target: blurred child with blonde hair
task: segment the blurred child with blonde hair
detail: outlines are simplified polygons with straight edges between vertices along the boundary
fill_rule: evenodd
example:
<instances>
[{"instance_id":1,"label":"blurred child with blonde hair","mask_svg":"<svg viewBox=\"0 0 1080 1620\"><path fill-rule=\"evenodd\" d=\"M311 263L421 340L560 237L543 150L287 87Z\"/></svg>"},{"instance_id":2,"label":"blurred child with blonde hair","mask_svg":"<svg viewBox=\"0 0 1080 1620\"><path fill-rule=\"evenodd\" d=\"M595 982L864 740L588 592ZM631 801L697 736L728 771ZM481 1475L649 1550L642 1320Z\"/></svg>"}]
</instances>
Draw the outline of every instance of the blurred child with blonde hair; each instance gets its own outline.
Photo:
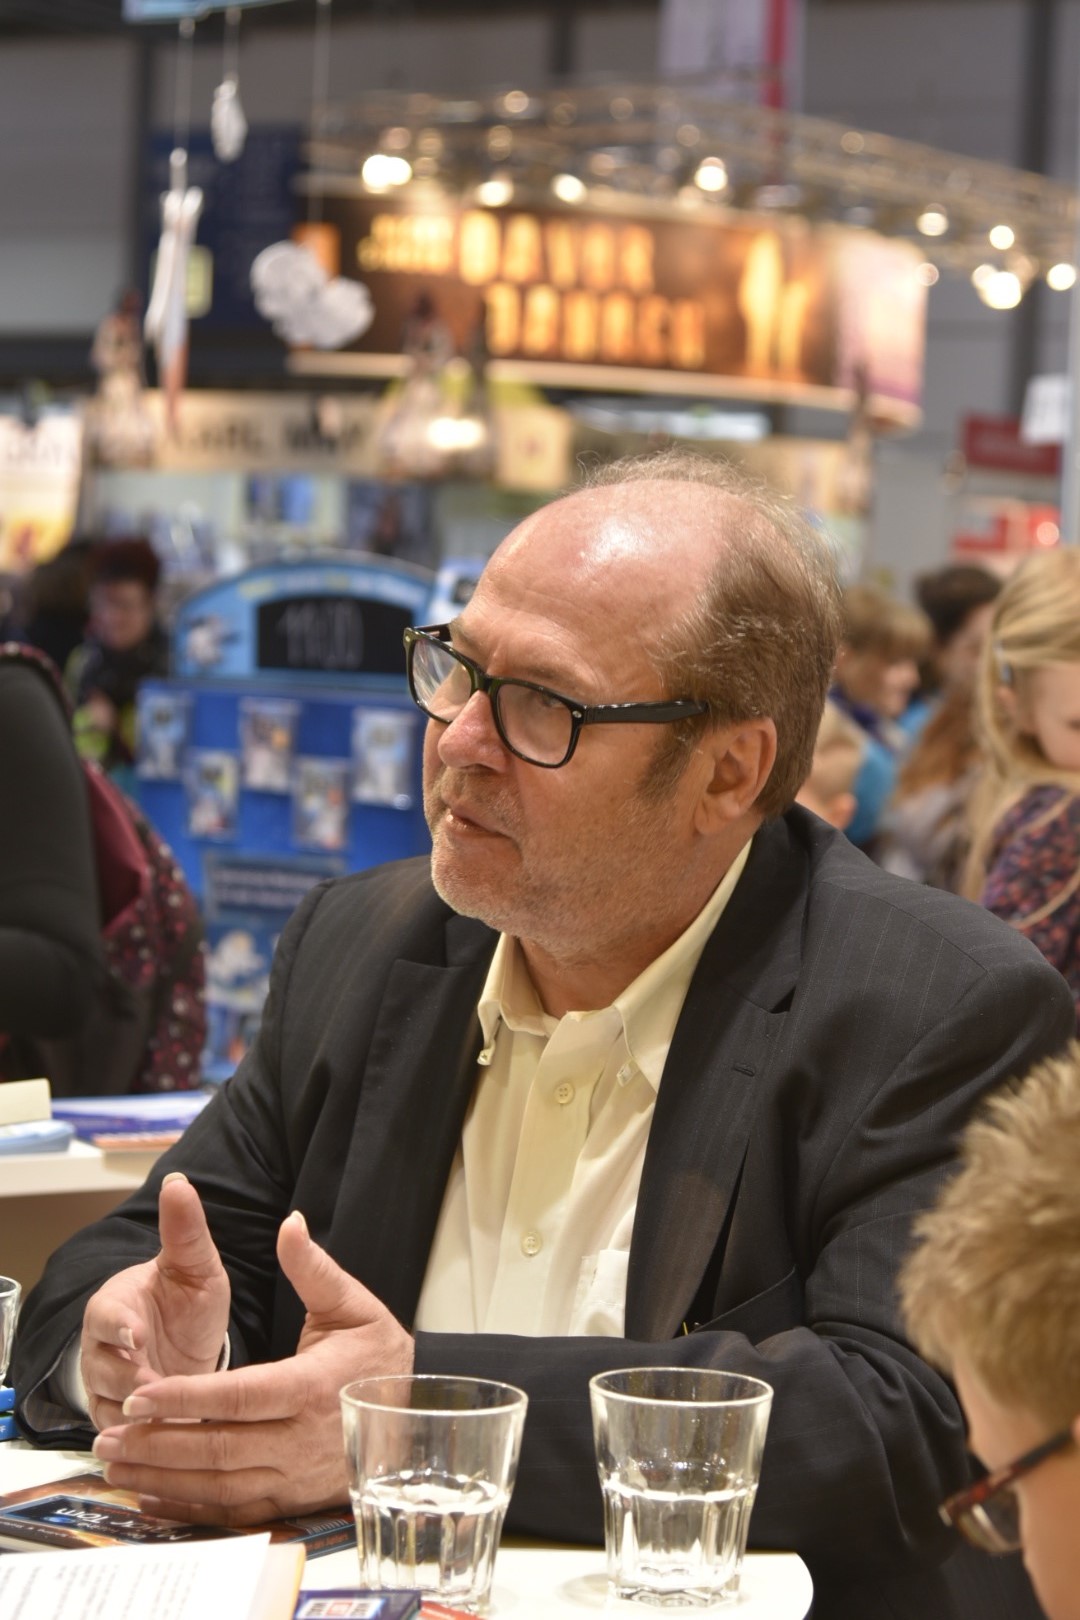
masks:
<instances>
[{"instance_id":1,"label":"blurred child with blonde hair","mask_svg":"<svg viewBox=\"0 0 1080 1620\"><path fill-rule=\"evenodd\" d=\"M826 702L816 739L811 769L796 797L799 803L839 830L847 828L856 810L854 786L866 746L864 734L831 700Z\"/></svg>"},{"instance_id":2,"label":"blurred child with blonde hair","mask_svg":"<svg viewBox=\"0 0 1080 1620\"><path fill-rule=\"evenodd\" d=\"M1027 936L1068 981L1080 1007L1080 551L1064 548L1027 557L997 600L977 686L978 721L986 757L986 771L972 803L972 843L964 890Z\"/></svg>"}]
</instances>

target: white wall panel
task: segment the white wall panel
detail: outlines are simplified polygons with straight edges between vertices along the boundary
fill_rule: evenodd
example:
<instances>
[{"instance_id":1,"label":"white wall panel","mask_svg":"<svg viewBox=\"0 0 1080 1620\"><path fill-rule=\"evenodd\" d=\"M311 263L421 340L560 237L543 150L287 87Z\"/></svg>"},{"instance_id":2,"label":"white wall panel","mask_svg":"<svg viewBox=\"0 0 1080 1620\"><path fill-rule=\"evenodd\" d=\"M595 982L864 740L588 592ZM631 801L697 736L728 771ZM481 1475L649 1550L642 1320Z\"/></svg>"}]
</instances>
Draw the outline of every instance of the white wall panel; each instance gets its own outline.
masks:
<instances>
[{"instance_id":1,"label":"white wall panel","mask_svg":"<svg viewBox=\"0 0 1080 1620\"><path fill-rule=\"evenodd\" d=\"M0 54L0 332L54 335L91 329L114 299L124 274L130 185L136 51L129 41L6 42Z\"/></svg>"},{"instance_id":2,"label":"white wall panel","mask_svg":"<svg viewBox=\"0 0 1080 1620\"><path fill-rule=\"evenodd\" d=\"M886 4L855 0L810 8L806 37L805 111L892 135L1004 162L1014 162L1018 129L1017 111L1024 22L1024 6L1017 0L895 0Z\"/></svg>"},{"instance_id":3,"label":"white wall panel","mask_svg":"<svg viewBox=\"0 0 1080 1620\"><path fill-rule=\"evenodd\" d=\"M617 75L632 79L653 79L657 72L659 29L657 13L636 9L623 11L584 12L575 21L574 44L577 73L590 77Z\"/></svg>"}]
</instances>

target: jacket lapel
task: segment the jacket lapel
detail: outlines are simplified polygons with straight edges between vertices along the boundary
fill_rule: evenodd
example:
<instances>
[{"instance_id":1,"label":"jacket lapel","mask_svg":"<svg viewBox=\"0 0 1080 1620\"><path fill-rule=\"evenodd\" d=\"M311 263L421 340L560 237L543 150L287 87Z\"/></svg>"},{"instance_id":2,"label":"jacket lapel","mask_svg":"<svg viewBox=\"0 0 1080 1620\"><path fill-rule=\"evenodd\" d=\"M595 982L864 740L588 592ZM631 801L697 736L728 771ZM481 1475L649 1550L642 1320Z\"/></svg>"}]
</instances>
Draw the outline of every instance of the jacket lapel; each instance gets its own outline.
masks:
<instances>
[{"instance_id":1,"label":"jacket lapel","mask_svg":"<svg viewBox=\"0 0 1080 1620\"><path fill-rule=\"evenodd\" d=\"M475 1080L481 1033L476 1009L496 936L482 925L453 916L446 923L446 965L400 959L393 966L384 991L363 1074L361 1100L330 1240L332 1252L408 1325L415 1310L449 1174Z\"/></svg>"},{"instance_id":2,"label":"jacket lapel","mask_svg":"<svg viewBox=\"0 0 1080 1620\"><path fill-rule=\"evenodd\" d=\"M756 835L746 869L697 967L675 1032L661 1082L646 1153L631 1245L626 1308L626 1336L651 1341L673 1337L685 1320L722 1235L738 1185L762 1083L784 1022L784 1007L797 979L809 870L806 851L784 821L765 824Z\"/></svg>"}]
</instances>

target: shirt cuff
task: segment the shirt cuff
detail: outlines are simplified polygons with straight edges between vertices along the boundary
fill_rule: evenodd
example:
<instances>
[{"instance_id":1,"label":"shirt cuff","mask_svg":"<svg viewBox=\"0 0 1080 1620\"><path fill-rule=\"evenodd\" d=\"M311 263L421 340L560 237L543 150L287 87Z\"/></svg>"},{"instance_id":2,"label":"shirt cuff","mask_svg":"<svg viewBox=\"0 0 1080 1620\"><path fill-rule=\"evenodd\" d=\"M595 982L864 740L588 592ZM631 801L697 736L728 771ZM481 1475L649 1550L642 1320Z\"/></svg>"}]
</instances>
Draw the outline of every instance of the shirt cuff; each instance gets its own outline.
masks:
<instances>
[{"instance_id":1,"label":"shirt cuff","mask_svg":"<svg viewBox=\"0 0 1080 1620\"><path fill-rule=\"evenodd\" d=\"M81 1372L80 1334L72 1336L62 1353L48 1381L45 1394L59 1405L66 1406L75 1416L89 1417L89 1406L87 1393ZM231 1349L229 1335L227 1331L215 1371L227 1370L230 1365Z\"/></svg>"}]
</instances>

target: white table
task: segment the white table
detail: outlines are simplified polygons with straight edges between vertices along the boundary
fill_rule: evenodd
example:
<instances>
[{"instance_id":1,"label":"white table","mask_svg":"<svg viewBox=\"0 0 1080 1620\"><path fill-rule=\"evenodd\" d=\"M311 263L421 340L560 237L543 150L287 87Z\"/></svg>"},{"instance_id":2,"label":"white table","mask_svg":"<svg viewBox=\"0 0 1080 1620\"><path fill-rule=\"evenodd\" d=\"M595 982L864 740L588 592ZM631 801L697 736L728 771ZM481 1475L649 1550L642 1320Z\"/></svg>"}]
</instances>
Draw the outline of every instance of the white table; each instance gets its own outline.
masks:
<instances>
[{"instance_id":1,"label":"white table","mask_svg":"<svg viewBox=\"0 0 1080 1620\"><path fill-rule=\"evenodd\" d=\"M588 1614L603 1611L612 1620L646 1620L652 1611L645 1605L609 1598L601 1549L511 1544L501 1546L497 1557L490 1620L584 1620ZM804 1620L812 1602L812 1585L808 1570L798 1554L756 1552L745 1560L739 1599L707 1612L737 1620ZM0 1444L0 1491L6 1492L59 1479L97 1466L86 1453L38 1452L19 1442ZM345 1549L307 1561L303 1583L307 1590L357 1585L358 1568L355 1550ZM681 1610L687 1620L699 1610Z\"/></svg>"},{"instance_id":2,"label":"white table","mask_svg":"<svg viewBox=\"0 0 1080 1620\"><path fill-rule=\"evenodd\" d=\"M64 1152L0 1156L0 1273L16 1277L27 1291L37 1280L49 1256L67 1237L110 1211L141 1183L157 1155L152 1153L105 1153L92 1145L74 1139Z\"/></svg>"}]
</instances>

